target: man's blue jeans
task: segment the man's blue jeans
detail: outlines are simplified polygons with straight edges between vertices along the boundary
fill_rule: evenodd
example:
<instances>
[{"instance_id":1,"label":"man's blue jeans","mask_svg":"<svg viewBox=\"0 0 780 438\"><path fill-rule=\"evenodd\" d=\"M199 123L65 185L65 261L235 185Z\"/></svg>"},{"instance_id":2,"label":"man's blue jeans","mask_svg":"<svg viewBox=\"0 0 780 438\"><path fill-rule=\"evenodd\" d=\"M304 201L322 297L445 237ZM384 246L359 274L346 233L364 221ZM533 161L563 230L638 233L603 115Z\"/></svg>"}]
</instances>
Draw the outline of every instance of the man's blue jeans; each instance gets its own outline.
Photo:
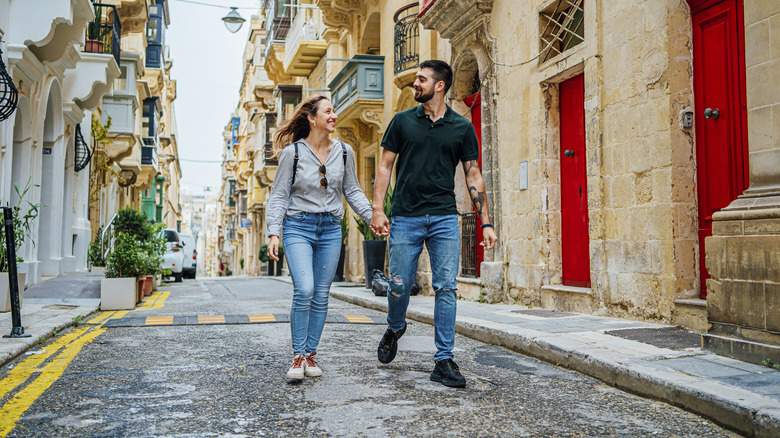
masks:
<instances>
[{"instance_id":1,"label":"man's blue jeans","mask_svg":"<svg viewBox=\"0 0 780 438\"><path fill-rule=\"evenodd\" d=\"M329 291L335 274L341 247L341 228L339 219L328 213L302 213L302 214L285 218L283 225L283 244L288 266L293 282L293 297L291 311L291 323L292 345L295 354L309 354L316 351L327 315Z\"/></svg>"},{"instance_id":2,"label":"man's blue jeans","mask_svg":"<svg viewBox=\"0 0 780 438\"><path fill-rule=\"evenodd\" d=\"M423 248L423 243L427 247L430 257L432 276L432 285L435 292L435 302L434 317L436 354L434 360L451 359L454 345L457 298L457 283L456 278L459 266L460 240L457 215L427 215L416 217L392 216L389 241L390 258L389 262L390 278L390 290L388 290L388 327L396 332L404 328L410 293L417 271L418 260Z\"/></svg>"}]
</instances>

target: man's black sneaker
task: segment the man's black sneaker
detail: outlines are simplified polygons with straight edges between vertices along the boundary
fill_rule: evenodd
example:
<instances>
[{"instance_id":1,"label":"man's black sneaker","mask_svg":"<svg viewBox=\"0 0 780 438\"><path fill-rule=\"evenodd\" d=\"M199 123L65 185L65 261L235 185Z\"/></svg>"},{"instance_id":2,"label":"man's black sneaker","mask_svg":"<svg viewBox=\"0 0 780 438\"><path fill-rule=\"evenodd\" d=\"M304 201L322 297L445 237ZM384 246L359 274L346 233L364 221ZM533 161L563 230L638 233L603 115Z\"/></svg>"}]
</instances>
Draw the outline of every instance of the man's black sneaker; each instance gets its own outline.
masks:
<instances>
[{"instance_id":1,"label":"man's black sneaker","mask_svg":"<svg viewBox=\"0 0 780 438\"><path fill-rule=\"evenodd\" d=\"M397 345L397 340L401 338L405 332L406 328L406 323L404 328L396 332L388 328L383 336L382 340L380 342L377 352L378 360L382 363L386 364L391 362L396 356L398 344Z\"/></svg>"},{"instance_id":2,"label":"man's black sneaker","mask_svg":"<svg viewBox=\"0 0 780 438\"><path fill-rule=\"evenodd\" d=\"M457 364L451 359L442 359L444 360L437 361L434 369L430 377L430 380L440 382L444 385L449 387L464 388L466 385L466 380L459 371Z\"/></svg>"}]
</instances>

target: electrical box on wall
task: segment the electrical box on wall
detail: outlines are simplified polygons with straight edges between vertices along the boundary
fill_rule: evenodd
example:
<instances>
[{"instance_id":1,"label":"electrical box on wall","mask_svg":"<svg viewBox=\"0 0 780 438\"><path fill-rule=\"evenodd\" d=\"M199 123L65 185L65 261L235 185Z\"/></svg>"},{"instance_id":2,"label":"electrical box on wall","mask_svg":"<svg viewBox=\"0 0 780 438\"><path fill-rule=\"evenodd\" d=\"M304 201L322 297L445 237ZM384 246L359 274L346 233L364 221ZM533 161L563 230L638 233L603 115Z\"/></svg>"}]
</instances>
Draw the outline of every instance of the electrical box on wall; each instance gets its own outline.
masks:
<instances>
[{"instance_id":1,"label":"electrical box on wall","mask_svg":"<svg viewBox=\"0 0 780 438\"><path fill-rule=\"evenodd\" d=\"M519 167L519 190L523 191L528 189L528 161L521 161Z\"/></svg>"}]
</instances>

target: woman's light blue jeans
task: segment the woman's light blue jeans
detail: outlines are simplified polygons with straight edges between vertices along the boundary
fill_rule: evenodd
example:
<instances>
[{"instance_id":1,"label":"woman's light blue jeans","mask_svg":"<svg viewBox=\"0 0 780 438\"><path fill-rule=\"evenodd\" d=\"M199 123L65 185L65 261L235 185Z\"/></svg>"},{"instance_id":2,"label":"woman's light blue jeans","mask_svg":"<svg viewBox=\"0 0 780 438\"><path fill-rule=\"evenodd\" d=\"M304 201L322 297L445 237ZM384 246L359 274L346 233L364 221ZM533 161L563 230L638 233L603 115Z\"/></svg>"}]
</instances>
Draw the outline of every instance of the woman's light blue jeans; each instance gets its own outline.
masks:
<instances>
[{"instance_id":1,"label":"woman's light blue jeans","mask_svg":"<svg viewBox=\"0 0 780 438\"><path fill-rule=\"evenodd\" d=\"M434 320L436 353L433 357L436 361L453 358L457 301L457 284L456 277L458 273L460 249L460 237L457 215L427 215L416 217L392 216L389 243L390 258L389 262L390 278L390 290L388 290L388 327L396 332L404 328L410 293L417 272L418 260L423 248L423 243L427 247L430 257L432 276L432 285L435 292Z\"/></svg>"},{"instance_id":2,"label":"woman's light blue jeans","mask_svg":"<svg viewBox=\"0 0 780 438\"><path fill-rule=\"evenodd\" d=\"M329 292L337 266L341 247L341 230L340 221L330 213L303 213L299 215L286 217L283 224L283 243L289 271L293 281L293 297L291 309L291 323L292 345L295 354L309 354L316 351L327 315Z\"/></svg>"}]
</instances>

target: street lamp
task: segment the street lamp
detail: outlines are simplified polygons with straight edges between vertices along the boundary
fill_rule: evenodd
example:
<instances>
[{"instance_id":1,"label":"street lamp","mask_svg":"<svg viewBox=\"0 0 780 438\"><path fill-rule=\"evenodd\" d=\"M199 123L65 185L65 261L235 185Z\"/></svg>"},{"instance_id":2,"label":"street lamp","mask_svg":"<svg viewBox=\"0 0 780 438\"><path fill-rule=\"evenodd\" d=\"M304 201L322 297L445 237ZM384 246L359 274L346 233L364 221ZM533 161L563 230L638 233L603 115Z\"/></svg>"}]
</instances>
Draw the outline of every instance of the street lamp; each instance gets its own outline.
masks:
<instances>
[{"instance_id":1,"label":"street lamp","mask_svg":"<svg viewBox=\"0 0 780 438\"><path fill-rule=\"evenodd\" d=\"M228 31L232 33L238 32L246 20L237 12L237 7L231 7L231 11L227 15L222 18Z\"/></svg>"}]
</instances>

